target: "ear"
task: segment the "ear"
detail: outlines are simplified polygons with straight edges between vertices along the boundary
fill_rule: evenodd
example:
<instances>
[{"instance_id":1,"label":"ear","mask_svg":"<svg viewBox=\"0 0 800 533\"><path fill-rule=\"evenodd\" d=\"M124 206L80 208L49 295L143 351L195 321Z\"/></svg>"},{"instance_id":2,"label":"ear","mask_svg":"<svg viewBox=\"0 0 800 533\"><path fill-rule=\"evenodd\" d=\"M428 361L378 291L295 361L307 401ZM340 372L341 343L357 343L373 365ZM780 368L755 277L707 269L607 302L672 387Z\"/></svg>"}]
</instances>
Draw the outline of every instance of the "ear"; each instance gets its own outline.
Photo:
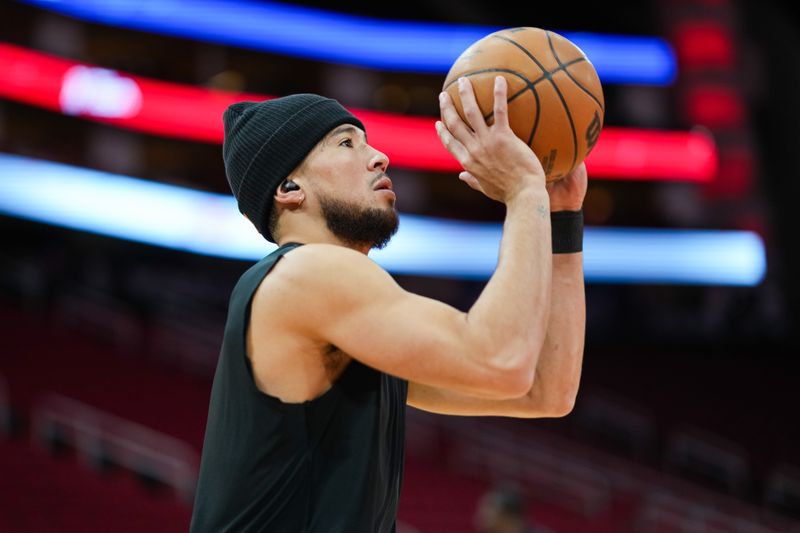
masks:
<instances>
[{"instance_id":1,"label":"ear","mask_svg":"<svg viewBox=\"0 0 800 533\"><path fill-rule=\"evenodd\" d=\"M299 208L302 204L306 197L303 185L294 181L300 187L295 190L286 191L281 187L279 186L275 193L274 198L275 203L288 209L293 210Z\"/></svg>"}]
</instances>

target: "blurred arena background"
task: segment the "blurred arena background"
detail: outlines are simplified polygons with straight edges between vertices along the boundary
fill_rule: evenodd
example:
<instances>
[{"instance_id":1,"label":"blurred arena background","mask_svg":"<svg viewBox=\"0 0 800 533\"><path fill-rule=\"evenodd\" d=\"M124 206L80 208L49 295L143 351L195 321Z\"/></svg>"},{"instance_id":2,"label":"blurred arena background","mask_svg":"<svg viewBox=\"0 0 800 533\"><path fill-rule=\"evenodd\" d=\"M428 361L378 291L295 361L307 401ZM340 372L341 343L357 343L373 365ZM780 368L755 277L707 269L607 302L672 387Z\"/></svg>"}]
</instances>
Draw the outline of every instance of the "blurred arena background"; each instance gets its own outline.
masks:
<instances>
[{"instance_id":1,"label":"blurred arena background","mask_svg":"<svg viewBox=\"0 0 800 533\"><path fill-rule=\"evenodd\" d=\"M520 499L528 524L552 532L721 532L800 531L800 422L797 415L800 294L796 204L800 195L796 156L800 151L800 23L783 3L739 0L654 0L593 3L415 0L400 4L205 0L7 0L0 3L0 323L0 532L176 531L187 530L211 384L230 292L241 273L271 249L240 216L230 196L221 157L221 112L231 102L308 91L337 98L366 122L372 144L390 155L402 230L388 249L371 255L409 289L467 309L480 292L495 260L502 208L465 187L432 130L437 100L448 66L469 43L499 27L537 26L563 33L583 48L601 75L606 97L606 127L588 161L590 186L586 202L587 343L581 391L572 414L560 420L441 418L409 409L406 471L399 520L403 532L465 532L479 530L488 490L510 486Z\"/></svg>"}]
</instances>

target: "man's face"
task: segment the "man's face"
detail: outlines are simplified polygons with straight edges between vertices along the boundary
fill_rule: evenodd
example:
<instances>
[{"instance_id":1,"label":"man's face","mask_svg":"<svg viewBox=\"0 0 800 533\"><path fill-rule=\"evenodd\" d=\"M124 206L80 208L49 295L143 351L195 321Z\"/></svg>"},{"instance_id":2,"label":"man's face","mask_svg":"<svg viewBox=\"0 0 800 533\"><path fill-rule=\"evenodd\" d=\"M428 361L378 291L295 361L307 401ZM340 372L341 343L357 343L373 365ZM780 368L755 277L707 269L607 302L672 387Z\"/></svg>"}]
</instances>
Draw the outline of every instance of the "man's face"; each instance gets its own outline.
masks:
<instances>
[{"instance_id":1,"label":"man's face","mask_svg":"<svg viewBox=\"0 0 800 533\"><path fill-rule=\"evenodd\" d=\"M365 132L354 126L346 124L334 128L312 151L301 166L300 171L306 177L305 185L319 206L320 212L330 231L345 243L372 248L383 248L398 229L398 216L395 207L396 197L386 171L389 163L387 157L367 144Z\"/></svg>"}]
</instances>

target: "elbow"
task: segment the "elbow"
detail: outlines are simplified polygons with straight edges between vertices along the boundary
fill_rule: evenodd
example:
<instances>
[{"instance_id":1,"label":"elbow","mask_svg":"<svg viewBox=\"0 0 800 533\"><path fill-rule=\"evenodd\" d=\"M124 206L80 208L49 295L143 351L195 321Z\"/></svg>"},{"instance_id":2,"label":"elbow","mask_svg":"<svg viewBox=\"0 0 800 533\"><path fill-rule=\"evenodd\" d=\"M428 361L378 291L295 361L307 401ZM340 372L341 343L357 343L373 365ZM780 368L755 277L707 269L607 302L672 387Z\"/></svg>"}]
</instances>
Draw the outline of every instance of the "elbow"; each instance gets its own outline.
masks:
<instances>
[{"instance_id":1,"label":"elbow","mask_svg":"<svg viewBox=\"0 0 800 533\"><path fill-rule=\"evenodd\" d=\"M533 383L532 377L528 376L526 372L509 369L485 368L479 381L470 390L469 394L489 400L509 400L521 398L528 394Z\"/></svg>"},{"instance_id":2,"label":"elbow","mask_svg":"<svg viewBox=\"0 0 800 533\"><path fill-rule=\"evenodd\" d=\"M580 385L581 373L581 369L580 362L582 358L583 351L583 347L581 346L574 351L572 359L577 362L571 369L567 371L549 388L553 393L549 395L552 399L551 402L553 417L560 418L569 415L573 410L575 406Z\"/></svg>"},{"instance_id":3,"label":"elbow","mask_svg":"<svg viewBox=\"0 0 800 533\"><path fill-rule=\"evenodd\" d=\"M504 386L500 392L502 395L502 399L514 399L522 397L528 394L533 385L534 373L524 368L516 369L512 372L507 373L503 381Z\"/></svg>"},{"instance_id":4,"label":"elbow","mask_svg":"<svg viewBox=\"0 0 800 533\"><path fill-rule=\"evenodd\" d=\"M553 418L561 418L565 417L570 414L573 410L575 405L575 397L571 396L560 401L554 404L550 411L550 416Z\"/></svg>"},{"instance_id":5,"label":"elbow","mask_svg":"<svg viewBox=\"0 0 800 533\"><path fill-rule=\"evenodd\" d=\"M562 418L567 416L573 411L576 404L577 396L579 387L577 382L570 386L560 394L554 397L552 401L547 403L551 404L549 411L552 418Z\"/></svg>"},{"instance_id":6,"label":"elbow","mask_svg":"<svg viewBox=\"0 0 800 533\"><path fill-rule=\"evenodd\" d=\"M494 378L490 380L493 384L493 394L496 399L513 399L522 397L528 394L533 385L535 373L535 358L527 358L527 360L512 361L508 360L492 364L490 371Z\"/></svg>"},{"instance_id":7,"label":"elbow","mask_svg":"<svg viewBox=\"0 0 800 533\"><path fill-rule=\"evenodd\" d=\"M488 398L499 400L514 399L524 396L529 392L533 384L539 354L541 346L532 351L529 340L517 338L500 342L494 340L475 343L474 359L481 362L481 387L484 391L482 395Z\"/></svg>"}]
</instances>

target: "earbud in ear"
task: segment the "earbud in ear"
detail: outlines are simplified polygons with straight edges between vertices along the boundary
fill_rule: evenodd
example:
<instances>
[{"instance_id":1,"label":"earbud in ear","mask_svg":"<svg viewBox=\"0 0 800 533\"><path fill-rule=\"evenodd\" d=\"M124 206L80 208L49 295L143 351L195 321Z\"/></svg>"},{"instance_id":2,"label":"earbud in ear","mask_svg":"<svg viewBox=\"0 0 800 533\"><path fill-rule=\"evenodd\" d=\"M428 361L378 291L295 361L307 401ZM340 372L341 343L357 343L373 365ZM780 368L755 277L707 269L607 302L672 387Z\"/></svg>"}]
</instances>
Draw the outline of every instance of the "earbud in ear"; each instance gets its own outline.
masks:
<instances>
[{"instance_id":1,"label":"earbud in ear","mask_svg":"<svg viewBox=\"0 0 800 533\"><path fill-rule=\"evenodd\" d=\"M290 180L285 180L281 185L281 190L284 192L288 192L300 190L300 187L294 182Z\"/></svg>"}]
</instances>

